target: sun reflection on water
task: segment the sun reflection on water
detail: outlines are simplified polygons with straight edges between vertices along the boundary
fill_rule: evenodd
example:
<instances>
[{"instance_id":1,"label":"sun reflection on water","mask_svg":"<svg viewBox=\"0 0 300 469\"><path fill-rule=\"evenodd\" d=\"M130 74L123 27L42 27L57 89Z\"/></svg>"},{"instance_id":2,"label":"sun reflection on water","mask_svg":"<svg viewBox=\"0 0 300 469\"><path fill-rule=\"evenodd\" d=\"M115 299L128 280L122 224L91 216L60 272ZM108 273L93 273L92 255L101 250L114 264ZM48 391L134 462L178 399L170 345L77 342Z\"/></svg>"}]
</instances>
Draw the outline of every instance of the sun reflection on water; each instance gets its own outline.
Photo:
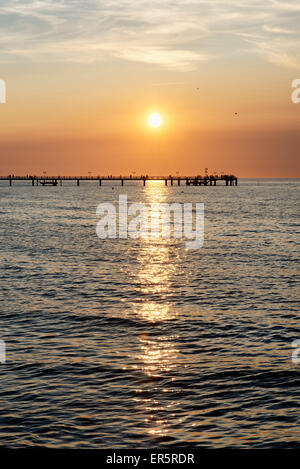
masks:
<instances>
[{"instance_id":1,"label":"sun reflection on water","mask_svg":"<svg viewBox=\"0 0 300 469\"><path fill-rule=\"evenodd\" d=\"M170 420L175 418L174 409L175 402L171 399L165 399L172 391L169 384L174 380L173 373L177 365L177 357L179 353L176 340L177 336L170 332L166 326L169 321L176 319L176 313L168 301L168 296L171 286L171 276L174 271L174 265L170 245L167 240L155 239L144 239L138 257L139 269L137 275L137 279L142 301L135 310L138 317L149 322L149 326L145 332L139 335L138 368L146 378L137 391L136 404L140 411L144 413L144 421L149 435L161 438L167 436ZM147 184L144 190L146 204L157 203L162 203L166 200L167 188L158 182ZM162 384L166 378L168 384ZM151 328L155 324L160 327Z\"/></svg>"},{"instance_id":2,"label":"sun reflection on water","mask_svg":"<svg viewBox=\"0 0 300 469\"><path fill-rule=\"evenodd\" d=\"M139 336L141 353L139 357L141 364L141 368L145 374L151 377L164 377L166 373L170 372L176 367L175 358L179 351L171 340L176 338L175 337L167 338L166 336L152 337L147 334L142 334Z\"/></svg>"}]
</instances>

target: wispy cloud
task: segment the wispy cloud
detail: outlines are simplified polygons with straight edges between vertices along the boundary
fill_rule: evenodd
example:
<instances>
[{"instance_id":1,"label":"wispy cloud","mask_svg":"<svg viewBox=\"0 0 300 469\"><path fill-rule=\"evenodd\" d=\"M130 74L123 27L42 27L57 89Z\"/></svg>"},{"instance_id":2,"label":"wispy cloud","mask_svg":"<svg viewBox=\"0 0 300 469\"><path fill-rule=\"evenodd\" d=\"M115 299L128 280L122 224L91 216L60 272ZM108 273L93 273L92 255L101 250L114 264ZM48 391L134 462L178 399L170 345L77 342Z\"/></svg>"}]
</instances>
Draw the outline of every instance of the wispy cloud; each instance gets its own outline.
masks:
<instances>
[{"instance_id":1,"label":"wispy cloud","mask_svg":"<svg viewBox=\"0 0 300 469\"><path fill-rule=\"evenodd\" d=\"M0 0L0 61L25 59L38 60L60 60L89 62L114 58L151 64L177 70L190 70L197 67L199 62L232 54L257 53L264 55L266 59L283 65L300 66L300 35L299 31L300 9L299 0L215 0L138 0L22 0Z\"/></svg>"}]
</instances>

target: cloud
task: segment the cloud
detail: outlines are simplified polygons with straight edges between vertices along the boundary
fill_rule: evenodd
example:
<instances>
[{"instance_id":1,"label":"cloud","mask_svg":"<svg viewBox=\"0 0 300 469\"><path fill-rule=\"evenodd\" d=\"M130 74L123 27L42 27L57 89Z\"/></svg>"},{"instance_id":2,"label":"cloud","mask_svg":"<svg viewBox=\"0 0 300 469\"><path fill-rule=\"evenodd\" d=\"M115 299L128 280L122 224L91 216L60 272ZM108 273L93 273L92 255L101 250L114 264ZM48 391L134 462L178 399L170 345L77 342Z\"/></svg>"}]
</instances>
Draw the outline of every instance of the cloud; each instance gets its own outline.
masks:
<instances>
[{"instance_id":1,"label":"cloud","mask_svg":"<svg viewBox=\"0 0 300 469\"><path fill-rule=\"evenodd\" d=\"M281 34L294 34L294 31L289 30L277 27L273 27L266 25L264 25L263 28L266 32L270 33Z\"/></svg>"},{"instance_id":2,"label":"cloud","mask_svg":"<svg viewBox=\"0 0 300 469\"><path fill-rule=\"evenodd\" d=\"M283 65L300 66L300 35L299 31L300 5L298 0L220 0L138 0L35 0L0 0L0 26L2 33L0 39L0 61L17 60L90 62L111 59L119 59L143 63L183 71L195 69L204 60L223 58L232 54L256 53L262 55L268 60Z\"/></svg>"}]
</instances>

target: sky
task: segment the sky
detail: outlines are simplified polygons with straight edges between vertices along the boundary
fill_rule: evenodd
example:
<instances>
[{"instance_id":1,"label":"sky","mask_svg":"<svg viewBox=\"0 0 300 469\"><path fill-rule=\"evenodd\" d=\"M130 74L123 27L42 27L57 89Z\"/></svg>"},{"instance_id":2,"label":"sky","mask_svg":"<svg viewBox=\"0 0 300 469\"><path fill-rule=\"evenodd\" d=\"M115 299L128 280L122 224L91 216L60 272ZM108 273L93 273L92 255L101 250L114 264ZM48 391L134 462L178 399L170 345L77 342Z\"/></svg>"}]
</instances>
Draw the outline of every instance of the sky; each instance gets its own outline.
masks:
<instances>
[{"instance_id":1,"label":"sky","mask_svg":"<svg viewBox=\"0 0 300 469\"><path fill-rule=\"evenodd\" d=\"M211 172L229 172L241 177L300 177L300 105L292 102L292 81L300 77L300 0L203 0L146 1L142 0L26 0L0 0L0 78L6 82L6 104L0 104L0 171L1 175L16 174L80 175L91 173L95 175L135 173L157 175L180 173L184 175L201 174L206 167ZM151 112L159 112L164 120L157 130L148 126L147 120Z\"/></svg>"}]
</instances>

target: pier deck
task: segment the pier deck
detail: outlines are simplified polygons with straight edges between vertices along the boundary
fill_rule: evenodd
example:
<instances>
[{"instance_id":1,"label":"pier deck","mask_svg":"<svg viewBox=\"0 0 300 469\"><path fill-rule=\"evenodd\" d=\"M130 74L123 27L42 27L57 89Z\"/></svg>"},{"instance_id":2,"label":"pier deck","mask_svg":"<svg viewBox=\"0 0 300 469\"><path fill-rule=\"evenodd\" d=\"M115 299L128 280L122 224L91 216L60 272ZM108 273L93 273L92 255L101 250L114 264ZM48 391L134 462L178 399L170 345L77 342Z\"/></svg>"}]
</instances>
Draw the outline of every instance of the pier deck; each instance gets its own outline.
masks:
<instances>
[{"instance_id":1,"label":"pier deck","mask_svg":"<svg viewBox=\"0 0 300 469\"><path fill-rule=\"evenodd\" d=\"M119 181L123 187L125 181L142 181L144 186L146 185L146 181L164 181L166 186L170 183L172 187L176 182L179 187L183 182L188 186L192 185L197 186L206 185L216 186L218 182L223 182L226 186L231 185L229 186L237 185L238 179L235 175L225 175L207 175L203 176L199 175L195 176L171 176L173 175L165 176L151 176L145 175L137 176L133 175L125 176L65 176L39 176L35 175L17 176L16 175L0 176L0 180L6 180L11 187L13 181L27 181L31 182L32 186L38 185L47 186L45 185L57 186L59 182L61 186L64 181L76 181L77 186L79 186L81 181L98 181L99 186L101 186L103 181Z\"/></svg>"}]
</instances>

